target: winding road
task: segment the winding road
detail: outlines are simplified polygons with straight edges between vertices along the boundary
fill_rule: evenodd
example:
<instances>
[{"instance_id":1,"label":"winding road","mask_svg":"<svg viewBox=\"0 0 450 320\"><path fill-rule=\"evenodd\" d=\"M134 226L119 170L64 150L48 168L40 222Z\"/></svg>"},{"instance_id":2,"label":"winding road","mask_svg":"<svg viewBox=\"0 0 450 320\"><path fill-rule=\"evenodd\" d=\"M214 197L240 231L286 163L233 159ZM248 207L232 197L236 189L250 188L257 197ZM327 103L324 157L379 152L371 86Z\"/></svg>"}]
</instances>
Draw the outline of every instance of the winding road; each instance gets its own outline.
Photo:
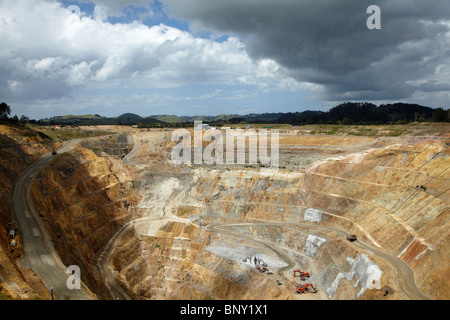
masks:
<instances>
[{"instance_id":1,"label":"winding road","mask_svg":"<svg viewBox=\"0 0 450 320\"><path fill-rule=\"evenodd\" d=\"M292 269L295 263L289 255L282 251L288 250L270 242L253 236L245 235L235 231L227 230L228 227L276 226L299 229L317 229L342 235L344 240L348 233L339 229L307 223L279 222L257 221L259 222L216 224L218 225L210 224L205 228L207 231L221 233L232 237L238 240L243 240L262 244L279 256L281 260L285 261L287 265L276 272L280 275L284 277L283 273L287 270ZM433 300L433 298L425 294L417 287L413 270L402 260L394 256L374 248L359 240L351 243L363 252L370 253L383 259L396 269L396 280L399 289L409 300ZM153 219L143 218L129 222L120 229L111 240L98 262L99 269L112 296L121 299L129 299L114 279L114 275L107 264L110 257L113 253L117 244L124 235L128 232L130 227L134 226L137 223L147 223L157 221Z\"/></svg>"},{"instance_id":2,"label":"winding road","mask_svg":"<svg viewBox=\"0 0 450 320\"><path fill-rule=\"evenodd\" d=\"M405 296L412 300L432 300L433 298L423 293L417 286L412 268L399 258L382 251L374 248L359 240L351 244L357 247L364 252L368 252L383 259L395 268L397 272L397 279L396 280L399 288ZM273 244L271 244L266 241L234 232L225 229L228 227L234 226L232 227L240 226L244 227L253 226L278 226L299 229L309 228L310 229L318 229L343 235L345 237L350 234L342 230L330 227L313 224L296 222L276 222L260 221L253 223L242 223L228 224L212 225L208 226L211 231L214 231L227 234L243 240L254 241L265 245L276 253L282 259L288 263L288 267L290 267L292 263L290 258L279 250L275 248Z\"/></svg>"},{"instance_id":3,"label":"winding road","mask_svg":"<svg viewBox=\"0 0 450 320\"><path fill-rule=\"evenodd\" d=\"M66 272L67 268L61 261L58 254L52 244L43 231L36 215L32 211L28 204L28 189L35 174L55 157L51 154L46 154L32 164L16 179L14 188L13 199L13 216L18 224L24 247L24 256L19 263L23 267L33 269L49 291L53 290L53 296L55 300L63 299L80 300L89 300L94 298L82 284L81 289L69 289L67 285L67 280L72 275ZM64 153L74 148L80 140L72 140L59 150L58 153Z\"/></svg>"}]
</instances>

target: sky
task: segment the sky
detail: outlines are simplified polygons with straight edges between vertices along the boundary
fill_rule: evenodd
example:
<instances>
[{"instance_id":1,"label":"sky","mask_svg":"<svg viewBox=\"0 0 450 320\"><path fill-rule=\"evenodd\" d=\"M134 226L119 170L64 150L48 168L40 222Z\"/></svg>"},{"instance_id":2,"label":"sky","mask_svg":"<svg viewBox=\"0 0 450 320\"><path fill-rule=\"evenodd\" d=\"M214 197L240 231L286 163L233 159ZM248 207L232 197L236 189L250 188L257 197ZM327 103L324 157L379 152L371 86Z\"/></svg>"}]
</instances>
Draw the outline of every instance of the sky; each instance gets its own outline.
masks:
<instances>
[{"instance_id":1,"label":"sky","mask_svg":"<svg viewBox=\"0 0 450 320\"><path fill-rule=\"evenodd\" d=\"M218 0L0 0L0 99L11 106L12 114L25 115L33 119L64 115L98 114L111 117L130 112L145 116L161 114L194 115L241 114L272 112L299 112L307 110L326 110L345 101L365 101L378 104L404 102L448 109L450 98L450 1L444 0ZM380 29L369 29L366 24L374 12L366 12L370 4L380 7Z\"/></svg>"}]
</instances>

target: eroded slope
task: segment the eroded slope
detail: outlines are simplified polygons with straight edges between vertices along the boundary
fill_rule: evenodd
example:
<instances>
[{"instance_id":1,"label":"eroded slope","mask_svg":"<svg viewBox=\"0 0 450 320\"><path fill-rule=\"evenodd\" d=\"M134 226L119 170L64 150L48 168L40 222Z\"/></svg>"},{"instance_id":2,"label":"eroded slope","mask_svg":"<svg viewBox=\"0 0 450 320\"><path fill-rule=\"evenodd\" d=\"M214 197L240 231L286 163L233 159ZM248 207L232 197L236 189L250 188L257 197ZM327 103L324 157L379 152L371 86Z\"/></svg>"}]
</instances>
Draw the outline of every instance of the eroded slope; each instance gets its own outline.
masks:
<instances>
[{"instance_id":1,"label":"eroded slope","mask_svg":"<svg viewBox=\"0 0 450 320\"><path fill-rule=\"evenodd\" d=\"M325 151L326 158L305 169L298 165L296 170L280 170L276 176L262 176L259 170L232 168L216 170L203 167L167 169L167 162L152 161L146 151L136 149L134 159L128 159L143 171L139 183L146 203L141 202L138 207L142 217L153 220L167 219L169 215L176 215L200 226L208 222L210 226L220 225L222 229L207 227L213 236L231 237L237 243L244 241L257 245L266 242L273 253L284 254L285 263L316 271L314 281L324 294L314 297L337 299L359 298L402 299L433 296L441 300L447 296L448 206L448 154L447 141L438 136L434 139L425 139L405 137L391 138L331 137L327 141L333 148L347 150L341 155L333 158ZM360 239L381 252L405 262L415 271L415 279L410 275L405 275L406 286L414 286L415 280L420 290L398 288L396 276L398 267L378 254L374 254L347 242L341 231L358 234ZM170 145L167 133L140 135L141 141L159 141L154 144L142 144L167 156L169 151L161 149L161 145ZM290 297L295 288L290 269L266 278L289 285L278 288ZM323 148L323 138L295 137L295 149L305 145L317 155L317 149ZM203 243L202 251L215 252L217 259L225 258L210 248L218 246ZM154 169L159 165L166 170L165 174L158 175ZM115 264L116 271L121 272L130 266ZM282 146L280 153L292 146L292 136L289 143ZM245 266L242 261L226 259L241 267ZM176 235L168 235L162 242L173 241ZM219 247L231 250L231 246L224 241ZM299 157L308 157L304 147ZM263 225L269 222L284 223L281 225ZM317 230L318 225L330 228L329 230ZM158 277L153 271L149 271L148 277ZM363 273L364 266L372 271ZM319 145L314 145L314 141L322 140ZM152 298L163 298L156 293ZM152 205L148 205L148 199L153 199ZM298 226L306 222L311 226ZM258 274L254 267L249 270ZM147 173L146 168L151 168L151 173ZM260 291L261 298L267 297ZM178 297L172 292L170 297Z\"/></svg>"},{"instance_id":2,"label":"eroded slope","mask_svg":"<svg viewBox=\"0 0 450 320\"><path fill-rule=\"evenodd\" d=\"M174 145L168 131L133 132L134 148L123 160L81 149L72 154L62 156L36 180L33 190L35 205L50 224L60 253L71 263L81 264L91 288L105 298L164 299L418 299L427 298L448 299L449 162L448 151L449 136L440 131L433 136L366 137L344 136L312 136L293 131L284 133L280 138L280 169L277 174L267 175L254 166L223 167L176 165L170 163L170 152ZM296 284L312 282L319 290L314 294L298 295L295 291ZM311 276L306 282L292 276L292 271L299 268L311 272ZM346 234L358 234L358 242L347 242ZM261 273L257 267L265 267L269 270Z\"/></svg>"}]
</instances>

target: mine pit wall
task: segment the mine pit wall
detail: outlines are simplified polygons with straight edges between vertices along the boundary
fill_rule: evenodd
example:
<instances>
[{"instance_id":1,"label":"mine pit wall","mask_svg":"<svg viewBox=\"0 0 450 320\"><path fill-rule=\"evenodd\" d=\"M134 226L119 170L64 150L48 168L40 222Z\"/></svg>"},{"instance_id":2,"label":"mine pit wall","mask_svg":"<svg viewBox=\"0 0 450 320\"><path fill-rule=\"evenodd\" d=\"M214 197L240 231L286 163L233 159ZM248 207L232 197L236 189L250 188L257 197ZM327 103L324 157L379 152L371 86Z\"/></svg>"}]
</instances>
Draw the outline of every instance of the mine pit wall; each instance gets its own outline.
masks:
<instances>
[{"instance_id":1,"label":"mine pit wall","mask_svg":"<svg viewBox=\"0 0 450 320\"><path fill-rule=\"evenodd\" d=\"M58 156L35 176L31 187L30 198L35 211L43 221L62 260L65 265L78 265L81 270L81 279L87 286L101 298L109 298L108 293L96 269L95 259L105 245L121 226L131 219L130 207L134 206L138 198L135 193L133 182L133 173L124 166L119 159L105 155L101 157L96 156L92 151L81 148Z\"/></svg>"},{"instance_id":2,"label":"mine pit wall","mask_svg":"<svg viewBox=\"0 0 450 320\"><path fill-rule=\"evenodd\" d=\"M16 264L16 260L23 256L23 246L18 225L12 224L11 227L16 229L16 246L12 249L9 235L10 223L12 220L12 197L15 179L31 164L43 154L47 154L60 147L62 143L46 140L33 131L24 128L20 129L8 126L0 125L0 232L0 244L2 248L0 251L1 266L8 270L4 276L0 271L0 275L6 283L0 283L3 288L0 292L14 299L25 299L48 298L45 293L38 293L34 284L30 283L24 278L23 271ZM8 282L15 283L15 288L8 285Z\"/></svg>"},{"instance_id":3,"label":"mine pit wall","mask_svg":"<svg viewBox=\"0 0 450 320\"><path fill-rule=\"evenodd\" d=\"M295 263L294 267L286 271L285 275L290 279L292 270L298 268L311 273L311 278L307 281L313 283L320 291L325 292L328 299L405 299L398 290L396 284L393 280L396 272L383 260L375 256L362 255L357 249L349 244L346 240L332 232L325 232L315 229L301 228L293 226L284 227L269 225L233 229L234 231L273 243L287 252Z\"/></svg>"},{"instance_id":4,"label":"mine pit wall","mask_svg":"<svg viewBox=\"0 0 450 320\"><path fill-rule=\"evenodd\" d=\"M444 143L423 143L419 140L415 145L376 150L363 155L324 162L305 172L288 172L281 170L275 177L262 177L257 170L224 170L194 169L194 178L180 185L205 208L182 203L171 204L174 213L196 221L233 223L261 221L292 222L306 222L338 229L357 234L359 239L401 258L415 269L417 285L425 292L439 299L448 299L448 210L448 195L445 191L450 172L442 172L449 165ZM82 149L73 154L61 156L34 181L32 196L35 206L48 222L54 241L66 264L79 264L91 289L103 297L109 297L95 270L95 257L122 224L153 212L147 208L139 208L137 191L142 198L146 183L131 183L138 178L125 171L121 162L107 156L101 157ZM113 267L119 274L119 282L132 298L143 299L243 299L283 299L291 296L257 272L242 271L241 265L220 257L206 250L209 245L225 241L233 245L235 239L216 233L206 240L207 232L197 227L167 225L156 235L144 235L135 228L120 241L112 258ZM300 253L292 256L302 267L313 267L319 287L332 299L404 299L395 282L395 270L380 257L363 255L341 234L316 230L297 230L283 226L263 226L256 228L235 228L235 232L245 232L281 245ZM359 272L363 266L381 270L381 277L374 290L363 282L370 277ZM183 179L169 166L165 165L165 174L153 169L152 175L164 179ZM416 186L426 185L426 190Z\"/></svg>"},{"instance_id":5,"label":"mine pit wall","mask_svg":"<svg viewBox=\"0 0 450 320\"><path fill-rule=\"evenodd\" d=\"M258 176L257 169L253 175L250 170L244 171L217 172L213 171L195 186L198 197L204 199L210 215L236 221L253 220L302 222L306 210L311 208L323 211L320 223L357 234L363 241L382 248L393 255L397 255L415 270L417 282L422 291L440 299L447 298L448 273L445 266L448 259L448 183L450 172L444 170L449 167L449 162L447 145L442 142L423 142L419 140L416 144L400 150L399 146L370 152L363 157L324 162L311 172L301 173L290 173L271 179ZM349 252L339 257L341 266L345 267L344 259L353 254ZM426 190L419 187L426 184Z\"/></svg>"},{"instance_id":6,"label":"mine pit wall","mask_svg":"<svg viewBox=\"0 0 450 320\"><path fill-rule=\"evenodd\" d=\"M62 145L58 142L53 142L45 140L34 132L25 130L26 134L21 130L11 127L0 125L0 132L5 133L0 135L0 200L2 204L0 207L0 241L5 250L10 251L9 225L12 215L12 203L13 185L14 181L26 168L43 154L48 153ZM22 256L21 243L12 253L15 258Z\"/></svg>"},{"instance_id":7,"label":"mine pit wall","mask_svg":"<svg viewBox=\"0 0 450 320\"><path fill-rule=\"evenodd\" d=\"M331 222L334 218L341 229L349 229L353 226L350 222L330 216L317 209L303 209L299 203L281 204L287 198L294 200L297 198L287 196L283 189L290 190L296 189L286 181L275 181L268 179L261 179L256 175L238 171L231 174L215 173L216 175L210 173L199 179L194 192L199 199L205 199L206 209L203 214L197 210L192 211L201 214L204 221L236 222L244 222L250 219L257 219L261 221L281 221L302 222L309 219L314 211L315 218L319 222ZM297 252L310 255L314 260L314 271L315 283L324 291L332 287L339 275L348 273L349 264L346 259L358 253L346 241L327 234L319 237L317 233L309 234L304 230L266 226L268 227L243 227L230 228L235 232L253 236L262 240L266 240ZM364 282L364 275L358 274L346 280L339 281L330 297L334 299L340 298L355 299L359 292L359 297L368 299L374 297L383 298L382 292L390 292L389 299L404 298L398 294L393 295L396 290L395 283L389 283L393 272L382 262L371 262L375 266L382 265L384 270L383 288L377 287L366 294L367 286L358 286L358 281ZM299 263L298 268L310 270L311 266L303 256L295 255L295 260ZM210 277L224 277L215 271L209 270ZM261 191L267 189L267 183L272 187L270 195ZM170 248L171 244L167 242L167 234L160 238ZM123 285L134 277L124 276ZM124 265L115 265L116 270L125 270ZM351 285L346 290L345 281L352 281ZM156 292L150 298L162 298ZM262 203L258 210L254 210L256 203ZM254 193L262 198L256 199L251 198ZM299 184L297 180L293 178L293 185ZM141 279L130 282L138 284ZM303 211L308 211L306 220ZM264 298L275 298L264 294ZM170 268L178 268L173 263ZM318 259L313 256L319 252ZM159 277L152 272L153 277ZM311 243L310 238L316 239ZM235 193L236 197L229 194ZM253 298L261 298L260 295ZM229 298L234 296L224 296Z\"/></svg>"},{"instance_id":8,"label":"mine pit wall","mask_svg":"<svg viewBox=\"0 0 450 320\"><path fill-rule=\"evenodd\" d=\"M112 258L112 265L119 273L119 281L123 287L129 287L128 293L135 299L266 299L290 299L291 293L284 292L277 287L273 280L239 264L218 256L208 251L208 246L226 242L232 243L234 240L215 235L210 237L210 233L196 226L177 222L169 222L153 236L139 235L132 231L123 238L117 248Z\"/></svg>"}]
</instances>

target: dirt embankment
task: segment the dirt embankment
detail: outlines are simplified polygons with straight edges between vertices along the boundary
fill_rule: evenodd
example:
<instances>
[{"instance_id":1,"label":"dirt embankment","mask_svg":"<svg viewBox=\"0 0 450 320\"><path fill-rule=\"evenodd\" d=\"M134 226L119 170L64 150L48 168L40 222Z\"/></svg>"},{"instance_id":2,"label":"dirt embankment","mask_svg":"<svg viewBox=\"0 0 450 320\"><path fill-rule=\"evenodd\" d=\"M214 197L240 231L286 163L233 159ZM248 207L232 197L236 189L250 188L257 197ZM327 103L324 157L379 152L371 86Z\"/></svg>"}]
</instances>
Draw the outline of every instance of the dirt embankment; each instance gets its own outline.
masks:
<instances>
[{"instance_id":1,"label":"dirt embankment","mask_svg":"<svg viewBox=\"0 0 450 320\"><path fill-rule=\"evenodd\" d=\"M13 183L20 173L43 154L49 153L60 146L60 143L50 141L49 139L28 128L13 126L0 125L0 240L0 285L2 288L0 294L15 299L44 299L48 298L48 292L32 271L19 268L16 262L23 254L23 248L20 235L20 231L12 216L12 203ZM13 229L17 232L14 241L9 237L9 229ZM11 243L16 246L11 247Z\"/></svg>"},{"instance_id":2,"label":"dirt embankment","mask_svg":"<svg viewBox=\"0 0 450 320\"><path fill-rule=\"evenodd\" d=\"M119 159L104 154L101 158L89 149L78 148L59 156L37 174L33 181L31 192L31 199L34 207L47 228L58 251L65 265L78 265L81 270L81 280L100 297L108 298L108 294L96 269L95 262L96 256L102 248L120 227L131 219L132 214L129 208L135 205L137 199L134 189L134 180L132 171L125 167Z\"/></svg>"}]
</instances>

